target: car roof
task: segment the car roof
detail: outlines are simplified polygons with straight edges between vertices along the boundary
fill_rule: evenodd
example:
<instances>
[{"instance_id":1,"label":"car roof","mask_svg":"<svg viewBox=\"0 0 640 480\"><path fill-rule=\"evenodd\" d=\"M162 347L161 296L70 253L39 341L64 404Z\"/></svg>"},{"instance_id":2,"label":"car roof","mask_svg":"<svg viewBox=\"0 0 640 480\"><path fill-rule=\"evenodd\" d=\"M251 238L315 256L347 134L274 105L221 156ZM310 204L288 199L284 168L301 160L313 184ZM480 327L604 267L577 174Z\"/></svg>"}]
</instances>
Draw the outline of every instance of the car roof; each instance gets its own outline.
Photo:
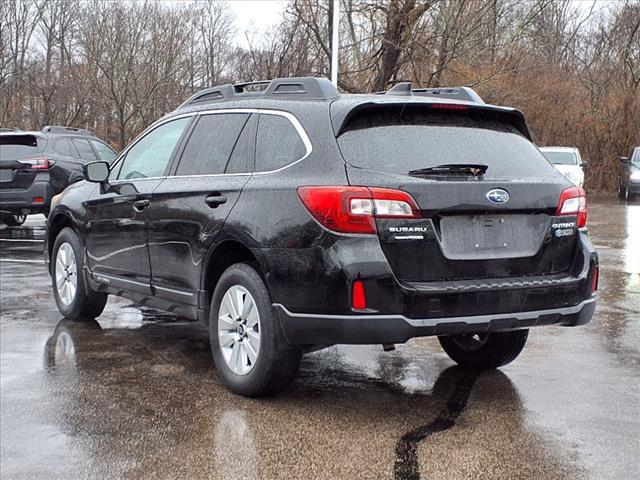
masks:
<instances>
[{"instance_id":1,"label":"car roof","mask_svg":"<svg viewBox=\"0 0 640 480\"><path fill-rule=\"evenodd\" d=\"M574 153L579 149L576 147L564 147L550 146L546 146L544 147L540 147L540 150L545 151L549 151L568 152Z\"/></svg>"},{"instance_id":2,"label":"car roof","mask_svg":"<svg viewBox=\"0 0 640 480\"><path fill-rule=\"evenodd\" d=\"M464 105L470 109L498 112L511 118L516 126L527 138L531 139L531 135L523 114L514 108L485 104L477 93L468 87L446 87L427 89L412 89L410 83L406 82L399 84L387 92L364 94L341 94L327 78L305 77L295 77L212 87L195 93L176 109L161 119L210 110L235 109L273 109L287 111L295 115L301 115L317 109L327 110L329 106L334 133L339 135L343 127L355 113L367 108L377 108L396 105L428 105L441 104ZM246 89L255 85L268 86L263 91L255 92Z\"/></svg>"}]
</instances>

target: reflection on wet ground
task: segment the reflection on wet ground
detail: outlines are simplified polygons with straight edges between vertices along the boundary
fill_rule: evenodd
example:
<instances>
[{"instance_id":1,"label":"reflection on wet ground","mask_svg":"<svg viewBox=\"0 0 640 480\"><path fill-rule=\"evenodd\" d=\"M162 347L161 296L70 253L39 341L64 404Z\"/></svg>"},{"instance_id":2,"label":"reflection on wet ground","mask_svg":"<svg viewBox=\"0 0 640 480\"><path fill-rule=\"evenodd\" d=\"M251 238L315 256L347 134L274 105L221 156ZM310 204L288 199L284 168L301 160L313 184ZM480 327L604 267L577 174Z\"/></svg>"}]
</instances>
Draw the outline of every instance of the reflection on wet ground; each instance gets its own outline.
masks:
<instances>
[{"instance_id":1,"label":"reflection on wet ground","mask_svg":"<svg viewBox=\"0 0 640 480\"><path fill-rule=\"evenodd\" d=\"M505 478L636 478L640 464L640 205L621 205L607 198L590 201L590 231L601 256L600 302L594 322L582 328L544 328L532 331L526 350L516 362L499 371L480 373L457 368L440 350L435 339L416 339L387 354L379 347L338 346L308 355L292 388L280 396L257 400L239 397L226 391L217 377L211 362L207 332L196 324L119 299L110 299L106 312L96 321L76 323L59 318L41 256L42 242L6 240L40 240L42 222L30 219L26 228L0 231L1 470L3 478L322 478L394 478L398 479Z\"/></svg>"}]
</instances>

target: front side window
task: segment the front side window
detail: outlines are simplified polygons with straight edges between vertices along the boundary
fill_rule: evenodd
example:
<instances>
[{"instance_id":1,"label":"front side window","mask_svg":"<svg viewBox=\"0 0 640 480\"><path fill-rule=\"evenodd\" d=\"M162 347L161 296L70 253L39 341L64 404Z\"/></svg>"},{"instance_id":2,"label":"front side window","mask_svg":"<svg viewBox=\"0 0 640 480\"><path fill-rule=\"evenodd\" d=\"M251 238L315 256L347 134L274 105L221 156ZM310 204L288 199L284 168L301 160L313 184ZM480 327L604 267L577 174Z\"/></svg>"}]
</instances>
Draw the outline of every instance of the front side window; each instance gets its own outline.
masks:
<instances>
[{"instance_id":1,"label":"front side window","mask_svg":"<svg viewBox=\"0 0 640 480\"><path fill-rule=\"evenodd\" d=\"M127 180L163 176L174 151L183 132L192 118L187 117L165 123L149 132L132 147L127 153L117 175L118 180Z\"/></svg>"},{"instance_id":2,"label":"front side window","mask_svg":"<svg viewBox=\"0 0 640 480\"><path fill-rule=\"evenodd\" d=\"M289 119L281 115L265 114L261 114L259 121L256 144L256 163L255 168L256 172L266 172L279 169L303 158L306 152L306 148L298 132Z\"/></svg>"},{"instance_id":3,"label":"front side window","mask_svg":"<svg viewBox=\"0 0 640 480\"><path fill-rule=\"evenodd\" d=\"M218 174L224 173L232 151L248 118L250 114L240 113L230 114L212 114L204 115L200 118L190 134L181 157L180 163L176 171L176 175L195 175Z\"/></svg>"}]
</instances>

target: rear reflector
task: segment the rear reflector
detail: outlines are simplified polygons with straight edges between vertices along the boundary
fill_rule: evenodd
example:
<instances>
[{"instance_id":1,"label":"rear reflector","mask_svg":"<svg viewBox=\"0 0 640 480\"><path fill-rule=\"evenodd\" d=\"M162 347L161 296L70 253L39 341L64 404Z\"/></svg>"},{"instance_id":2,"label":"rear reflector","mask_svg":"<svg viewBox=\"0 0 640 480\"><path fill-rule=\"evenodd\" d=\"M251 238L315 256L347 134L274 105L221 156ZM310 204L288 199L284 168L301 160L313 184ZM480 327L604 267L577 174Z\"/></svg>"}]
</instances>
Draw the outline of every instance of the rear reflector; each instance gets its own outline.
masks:
<instances>
[{"instance_id":1,"label":"rear reflector","mask_svg":"<svg viewBox=\"0 0 640 480\"><path fill-rule=\"evenodd\" d=\"M580 228L586 226L587 220L587 201L585 191L579 187L571 187L566 189L561 193L556 212L556 216L567 216L569 215L577 217L577 227Z\"/></svg>"},{"instance_id":2,"label":"rear reflector","mask_svg":"<svg viewBox=\"0 0 640 480\"><path fill-rule=\"evenodd\" d=\"M367 308L366 303L366 296L364 287L364 283L360 280L353 281L352 290L352 308L355 310L363 310Z\"/></svg>"},{"instance_id":3,"label":"rear reflector","mask_svg":"<svg viewBox=\"0 0 640 480\"><path fill-rule=\"evenodd\" d=\"M595 266L594 273L592 283L592 288L591 293L594 294L596 293L598 288L599 274L599 268Z\"/></svg>"},{"instance_id":4,"label":"rear reflector","mask_svg":"<svg viewBox=\"0 0 640 480\"><path fill-rule=\"evenodd\" d=\"M33 200L32 200L34 204L42 204L46 201L45 200L43 197L39 197L33 197Z\"/></svg>"},{"instance_id":5,"label":"rear reflector","mask_svg":"<svg viewBox=\"0 0 640 480\"><path fill-rule=\"evenodd\" d=\"M314 218L325 227L333 231L344 233L374 234L377 232L375 218L421 218L421 214L413 198L405 191L370 187L332 186L308 186L298 188L299 197Z\"/></svg>"}]
</instances>

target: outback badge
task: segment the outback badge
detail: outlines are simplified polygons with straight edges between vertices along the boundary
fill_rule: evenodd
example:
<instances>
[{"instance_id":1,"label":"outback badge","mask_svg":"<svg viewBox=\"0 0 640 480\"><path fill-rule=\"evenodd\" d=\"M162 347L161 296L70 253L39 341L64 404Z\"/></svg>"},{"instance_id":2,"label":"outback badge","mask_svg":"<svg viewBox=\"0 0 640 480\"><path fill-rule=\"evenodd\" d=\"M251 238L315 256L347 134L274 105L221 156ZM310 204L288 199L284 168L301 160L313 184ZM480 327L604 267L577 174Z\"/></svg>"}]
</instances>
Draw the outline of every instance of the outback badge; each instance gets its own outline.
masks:
<instances>
[{"instance_id":1,"label":"outback badge","mask_svg":"<svg viewBox=\"0 0 640 480\"><path fill-rule=\"evenodd\" d=\"M509 200L510 196L508 192L503 189L492 189L486 194L486 198L492 203L497 204L504 204Z\"/></svg>"}]
</instances>

